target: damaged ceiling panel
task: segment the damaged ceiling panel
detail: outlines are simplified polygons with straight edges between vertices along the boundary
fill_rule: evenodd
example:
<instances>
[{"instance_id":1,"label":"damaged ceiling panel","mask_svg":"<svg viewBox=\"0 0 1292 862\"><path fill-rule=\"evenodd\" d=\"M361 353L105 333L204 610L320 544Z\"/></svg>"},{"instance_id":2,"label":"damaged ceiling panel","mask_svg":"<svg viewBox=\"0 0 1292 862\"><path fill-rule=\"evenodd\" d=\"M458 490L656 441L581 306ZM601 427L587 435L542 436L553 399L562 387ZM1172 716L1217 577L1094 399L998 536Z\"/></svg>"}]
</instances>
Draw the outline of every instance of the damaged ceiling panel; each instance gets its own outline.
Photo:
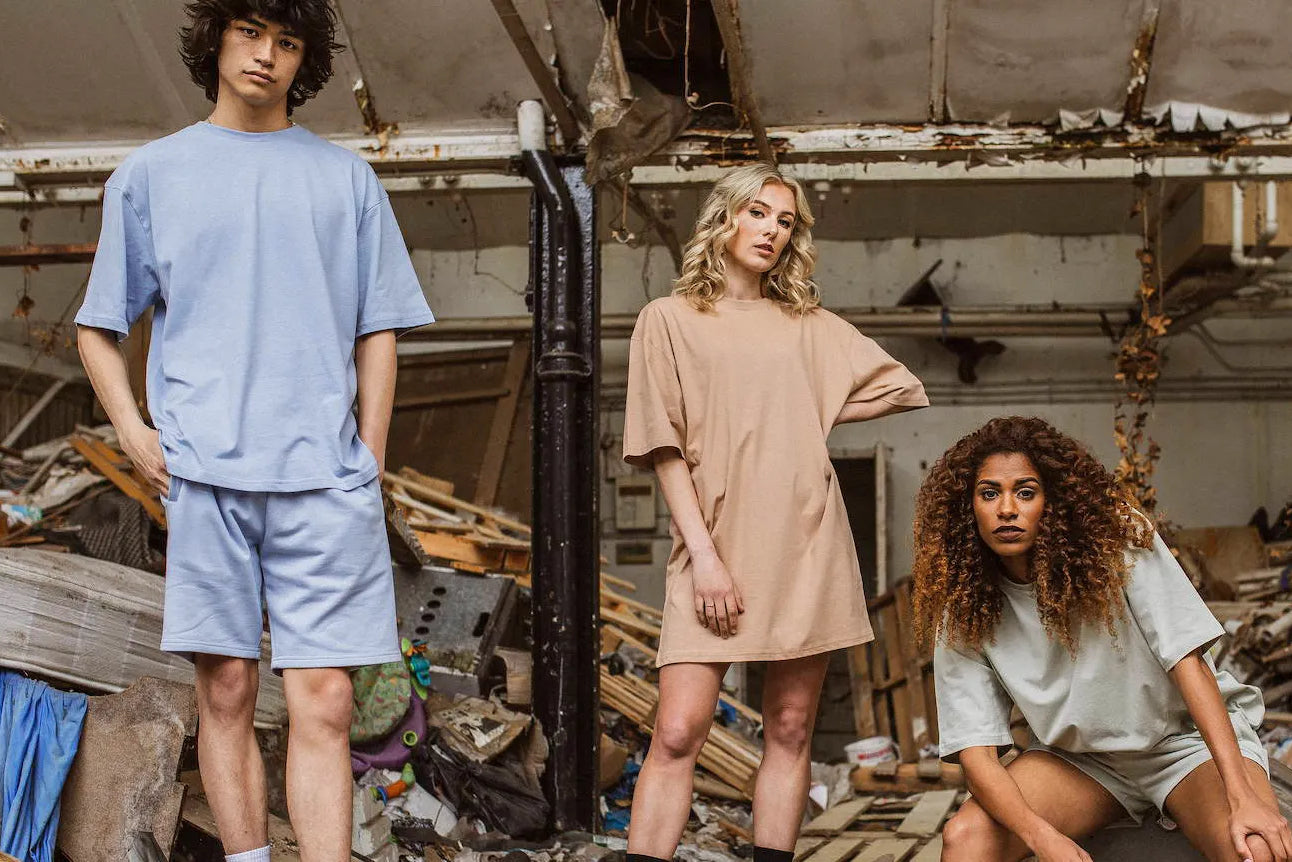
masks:
<instances>
[{"instance_id":1,"label":"damaged ceiling panel","mask_svg":"<svg viewBox=\"0 0 1292 862\"><path fill-rule=\"evenodd\" d=\"M364 0L341 0L342 9L365 82L383 122L398 124L405 132L411 127L446 129L514 127L516 106L521 100L541 98L539 92L491 3L464 4L453 0L385 0L380 4Z\"/></svg>"},{"instance_id":2,"label":"damaged ceiling panel","mask_svg":"<svg viewBox=\"0 0 1292 862\"><path fill-rule=\"evenodd\" d=\"M950 0L946 93L950 118L962 122L1053 123L1062 110L1081 112L1097 108L1120 110L1126 100L1132 50L1142 17L1144 0L1108 0L1104 2L1075 4L1058 0Z\"/></svg>"},{"instance_id":3,"label":"damaged ceiling panel","mask_svg":"<svg viewBox=\"0 0 1292 862\"><path fill-rule=\"evenodd\" d=\"M1287 51L1292 38L1292 20L1286 0L1231 0L1222 4L1206 0L1175 0L1162 4L1146 98L1147 109L1159 117L1167 108L1198 114L1200 105L1226 115L1230 126L1253 125L1263 120L1259 115L1275 115L1275 121L1285 122L1292 103L1292 55ZM1199 117L1200 125L1209 126L1206 117Z\"/></svg>"},{"instance_id":4,"label":"damaged ceiling panel","mask_svg":"<svg viewBox=\"0 0 1292 862\"><path fill-rule=\"evenodd\" d=\"M128 140L154 137L184 125L193 108L205 99L192 84L174 49L174 32L159 54L149 43L159 20L174 19L176 29L182 16L179 5L161 0L128 4L123 16L120 3L73 0L46 0L39 2L0 3L0 28L5 44L0 53L0 114L8 131L0 140L24 143L64 140Z\"/></svg>"},{"instance_id":5,"label":"damaged ceiling panel","mask_svg":"<svg viewBox=\"0 0 1292 862\"><path fill-rule=\"evenodd\" d=\"M0 147L64 142L139 141L163 136L208 115L212 106L191 80L178 54L178 30L186 23L182 4L173 0L47 0L0 4L0 26L5 46L0 52ZM294 117L319 134L363 134L366 124L353 88L360 75L382 123L396 122L405 129L513 129L516 102L540 95L491 4L386 0L382 4L344 0L338 4L346 26L339 27L337 41L350 46L334 62L334 79ZM540 51L549 59L555 52L542 0L517 0L516 6Z\"/></svg>"},{"instance_id":6,"label":"damaged ceiling panel","mask_svg":"<svg viewBox=\"0 0 1292 862\"><path fill-rule=\"evenodd\" d=\"M769 126L838 124L842 123L919 122L927 121L930 85L929 38L934 0L908 0L899 4L869 0L814 0L807 2L740 3L739 10L741 29L752 75L751 88L761 108L763 119Z\"/></svg>"}]
</instances>

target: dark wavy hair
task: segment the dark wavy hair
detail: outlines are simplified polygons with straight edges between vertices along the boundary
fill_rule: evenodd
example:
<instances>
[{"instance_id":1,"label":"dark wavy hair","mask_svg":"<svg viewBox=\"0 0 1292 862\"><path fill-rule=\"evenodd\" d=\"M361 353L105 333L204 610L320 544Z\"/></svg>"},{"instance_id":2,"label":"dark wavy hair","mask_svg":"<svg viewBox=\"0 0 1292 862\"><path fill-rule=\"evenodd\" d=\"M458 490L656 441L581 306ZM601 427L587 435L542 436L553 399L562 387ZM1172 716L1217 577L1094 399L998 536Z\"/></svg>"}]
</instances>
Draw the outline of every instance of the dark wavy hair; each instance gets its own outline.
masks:
<instances>
[{"instance_id":1,"label":"dark wavy hair","mask_svg":"<svg viewBox=\"0 0 1292 862\"><path fill-rule=\"evenodd\" d=\"M992 640L1004 602L995 575L1001 571L999 560L980 537L973 508L974 487L983 462L992 454L1025 454L1038 472L1046 502L1030 557L1039 615L1046 631L1075 654L1080 628L1085 622L1107 629L1111 637L1125 610L1122 592L1128 568L1127 549L1152 545L1152 528L1102 464L1080 443L1041 419L1014 416L994 419L954 444L934 466L918 493L914 529L913 601L917 640L927 646L940 636L949 644L975 649Z\"/></svg>"},{"instance_id":2,"label":"dark wavy hair","mask_svg":"<svg viewBox=\"0 0 1292 862\"><path fill-rule=\"evenodd\" d=\"M333 74L332 58L345 47L335 42L336 14L329 0L193 0L185 6L190 24L180 30L180 53L193 81L201 87L210 101L216 102L219 87L218 56L224 32L236 18L263 17L289 28L304 40L304 58L288 92L287 103L288 115L318 93Z\"/></svg>"}]
</instances>

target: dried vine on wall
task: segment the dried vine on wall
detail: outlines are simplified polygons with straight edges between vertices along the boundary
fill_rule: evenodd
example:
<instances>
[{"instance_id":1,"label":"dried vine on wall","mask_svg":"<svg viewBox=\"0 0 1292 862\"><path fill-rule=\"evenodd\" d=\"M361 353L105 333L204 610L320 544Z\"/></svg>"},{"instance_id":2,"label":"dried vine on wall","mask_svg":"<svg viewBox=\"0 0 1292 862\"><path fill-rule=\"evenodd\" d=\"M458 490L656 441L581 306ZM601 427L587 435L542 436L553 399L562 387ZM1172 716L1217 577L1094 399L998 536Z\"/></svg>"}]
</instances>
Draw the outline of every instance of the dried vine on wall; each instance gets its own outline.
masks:
<instances>
[{"instance_id":1,"label":"dried vine on wall","mask_svg":"<svg viewBox=\"0 0 1292 862\"><path fill-rule=\"evenodd\" d=\"M1135 252L1140 265L1138 296L1140 306L1137 318L1122 338L1117 356L1115 378L1123 389L1115 405L1114 436L1121 454L1115 473L1117 480L1132 494L1146 512L1153 514L1156 507L1156 491L1151 481L1161 448L1147 432L1161 371L1162 356L1160 346L1171 321L1164 313L1161 282L1156 249L1159 232L1150 230L1150 177L1142 173L1136 176L1137 200L1133 214L1140 216L1142 228L1142 247Z\"/></svg>"}]
</instances>

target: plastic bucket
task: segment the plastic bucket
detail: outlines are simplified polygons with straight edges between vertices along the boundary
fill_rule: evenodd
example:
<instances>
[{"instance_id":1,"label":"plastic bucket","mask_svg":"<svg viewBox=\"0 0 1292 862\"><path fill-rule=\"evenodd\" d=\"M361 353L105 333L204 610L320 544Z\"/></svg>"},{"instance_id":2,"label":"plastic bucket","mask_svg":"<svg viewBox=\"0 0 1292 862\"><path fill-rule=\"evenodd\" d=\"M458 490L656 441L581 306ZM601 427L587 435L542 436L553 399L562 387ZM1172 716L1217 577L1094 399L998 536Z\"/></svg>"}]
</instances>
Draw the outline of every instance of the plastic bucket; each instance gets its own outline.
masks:
<instances>
[{"instance_id":1,"label":"plastic bucket","mask_svg":"<svg viewBox=\"0 0 1292 862\"><path fill-rule=\"evenodd\" d=\"M897 755L897 746L890 738L882 736L876 736L858 740L848 744L844 748L846 760L850 765L873 766L883 762L895 760Z\"/></svg>"}]
</instances>

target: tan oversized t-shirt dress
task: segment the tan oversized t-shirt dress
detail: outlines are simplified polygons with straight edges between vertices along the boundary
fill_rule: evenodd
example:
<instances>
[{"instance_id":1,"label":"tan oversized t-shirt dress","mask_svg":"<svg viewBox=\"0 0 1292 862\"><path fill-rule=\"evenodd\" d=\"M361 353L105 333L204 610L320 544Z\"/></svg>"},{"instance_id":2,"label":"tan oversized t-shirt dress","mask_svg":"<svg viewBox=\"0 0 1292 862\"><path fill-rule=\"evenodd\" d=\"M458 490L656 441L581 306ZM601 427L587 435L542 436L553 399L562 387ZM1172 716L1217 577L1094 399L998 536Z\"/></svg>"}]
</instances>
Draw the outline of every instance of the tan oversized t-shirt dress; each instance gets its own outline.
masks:
<instances>
[{"instance_id":1,"label":"tan oversized t-shirt dress","mask_svg":"<svg viewBox=\"0 0 1292 862\"><path fill-rule=\"evenodd\" d=\"M624 458L632 465L649 468L656 448L676 448L688 463L703 517L720 556L742 593L745 608L736 635L724 640L703 627L695 615L689 551L673 526L658 663L791 659L873 640L852 533L825 440L846 402L868 405L872 418L929 404L919 379L853 326L824 308L797 317L772 300L719 300L712 312L699 312L684 297L672 296L652 301L640 313L631 342L624 437Z\"/></svg>"}]
</instances>

